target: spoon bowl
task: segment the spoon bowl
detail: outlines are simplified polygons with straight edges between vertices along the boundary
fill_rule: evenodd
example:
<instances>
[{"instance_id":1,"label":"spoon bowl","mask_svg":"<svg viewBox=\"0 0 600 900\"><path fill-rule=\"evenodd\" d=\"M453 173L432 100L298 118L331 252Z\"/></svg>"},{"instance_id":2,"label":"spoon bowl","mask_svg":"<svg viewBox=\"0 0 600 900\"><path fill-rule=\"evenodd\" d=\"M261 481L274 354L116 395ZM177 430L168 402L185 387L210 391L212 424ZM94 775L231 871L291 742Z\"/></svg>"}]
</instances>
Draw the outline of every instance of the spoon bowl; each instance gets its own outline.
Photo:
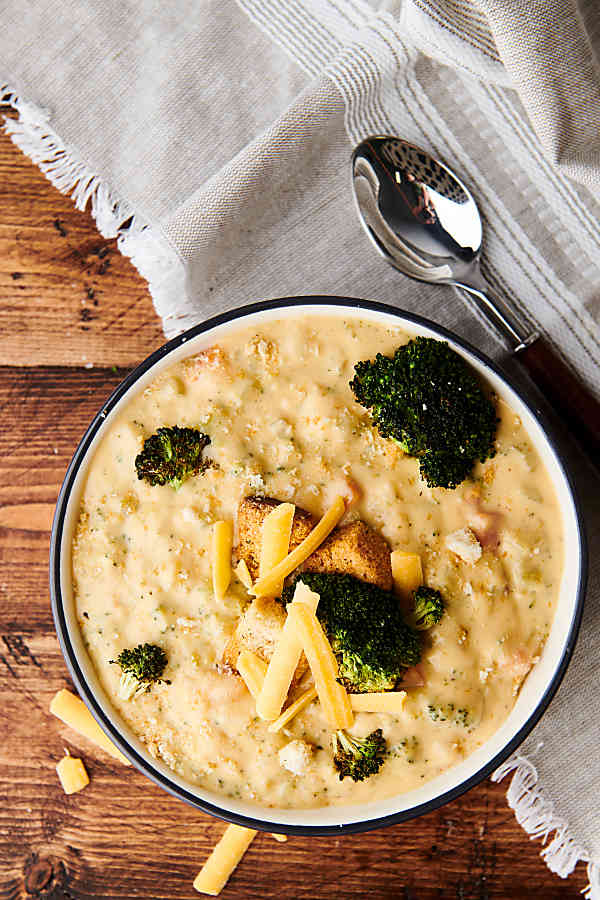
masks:
<instances>
[{"instance_id":1,"label":"spoon bowl","mask_svg":"<svg viewBox=\"0 0 600 900\"><path fill-rule=\"evenodd\" d=\"M353 160L353 180L355 195L365 228L380 252L393 265L411 277L442 283L455 283L462 269L468 270L479 257L482 241L481 221L477 205L467 189L450 170L415 147L396 138L370 138L356 149Z\"/></svg>"},{"instance_id":2,"label":"spoon bowl","mask_svg":"<svg viewBox=\"0 0 600 900\"><path fill-rule=\"evenodd\" d=\"M362 223L375 246L388 262L411 278L432 283L456 285L469 292L502 332L515 350L525 347L538 336L529 323L499 297L492 297L490 288L481 274L480 259L483 235L481 219L477 204L467 188L450 169L423 150L396 137L376 136L365 139L354 151L352 164L354 193Z\"/></svg>"}]
</instances>

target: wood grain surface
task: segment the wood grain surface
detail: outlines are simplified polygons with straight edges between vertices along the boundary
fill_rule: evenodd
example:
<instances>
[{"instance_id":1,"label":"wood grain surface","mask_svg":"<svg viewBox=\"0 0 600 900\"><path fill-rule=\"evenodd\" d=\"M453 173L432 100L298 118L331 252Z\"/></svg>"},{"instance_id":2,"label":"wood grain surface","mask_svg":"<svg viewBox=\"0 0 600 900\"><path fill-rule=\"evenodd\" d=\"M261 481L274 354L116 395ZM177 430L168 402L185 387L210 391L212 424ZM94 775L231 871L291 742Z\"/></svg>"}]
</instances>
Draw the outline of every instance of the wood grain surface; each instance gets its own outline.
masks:
<instances>
[{"instance_id":1,"label":"wood grain surface","mask_svg":"<svg viewBox=\"0 0 600 900\"><path fill-rule=\"evenodd\" d=\"M0 136L0 601L0 899L87 900L169 900L195 896L192 880L224 826L169 796L136 771L121 766L48 714L48 704L55 690L70 684L54 631L48 593L48 545L53 506L69 459L90 418L130 367L163 341L145 284L112 243L100 238L87 214L77 212L4 137ZM412 822L360 836L333 838L292 838L284 845L260 834L225 890L223 898L382 898L472 900L491 898L576 898L587 881L582 867L566 882L552 875L506 805L504 787L486 781L446 807ZM64 796L53 768L66 747L84 758L92 783L78 795Z\"/></svg>"}]
</instances>

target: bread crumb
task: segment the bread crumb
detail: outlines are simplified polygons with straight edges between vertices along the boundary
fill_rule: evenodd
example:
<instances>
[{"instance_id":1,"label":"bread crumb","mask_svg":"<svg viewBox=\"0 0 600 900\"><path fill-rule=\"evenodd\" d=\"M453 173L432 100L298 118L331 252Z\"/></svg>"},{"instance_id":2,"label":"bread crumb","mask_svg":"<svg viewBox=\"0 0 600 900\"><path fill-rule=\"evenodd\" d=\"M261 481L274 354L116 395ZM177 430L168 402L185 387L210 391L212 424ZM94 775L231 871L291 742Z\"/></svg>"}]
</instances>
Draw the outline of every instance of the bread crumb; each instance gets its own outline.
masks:
<instances>
[{"instance_id":1,"label":"bread crumb","mask_svg":"<svg viewBox=\"0 0 600 900\"><path fill-rule=\"evenodd\" d=\"M447 536L445 541L447 548L458 556L465 562L469 564L474 564L482 557L482 548L471 528L465 527Z\"/></svg>"},{"instance_id":2,"label":"bread crumb","mask_svg":"<svg viewBox=\"0 0 600 900\"><path fill-rule=\"evenodd\" d=\"M262 336L258 333L245 345L245 355L257 357L270 375L277 375L279 372L279 351L277 343Z\"/></svg>"}]
</instances>

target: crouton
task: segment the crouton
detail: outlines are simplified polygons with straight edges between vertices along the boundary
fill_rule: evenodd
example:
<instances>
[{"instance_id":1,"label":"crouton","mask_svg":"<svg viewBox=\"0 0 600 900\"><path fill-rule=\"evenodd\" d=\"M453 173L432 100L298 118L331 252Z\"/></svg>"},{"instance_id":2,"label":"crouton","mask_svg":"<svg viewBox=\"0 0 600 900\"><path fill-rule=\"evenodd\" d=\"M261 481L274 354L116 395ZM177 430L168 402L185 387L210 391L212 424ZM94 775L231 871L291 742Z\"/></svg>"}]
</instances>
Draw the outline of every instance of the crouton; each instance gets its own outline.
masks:
<instances>
[{"instance_id":1,"label":"crouton","mask_svg":"<svg viewBox=\"0 0 600 900\"><path fill-rule=\"evenodd\" d=\"M237 633L234 633L229 639L223 650L221 661L222 666L234 673L237 671L236 666L237 661L241 648Z\"/></svg>"},{"instance_id":2,"label":"crouton","mask_svg":"<svg viewBox=\"0 0 600 900\"><path fill-rule=\"evenodd\" d=\"M373 583L385 590L392 590L392 576L389 547L386 541L362 521L356 521L336 528L316 551L307 559L302 568L307 571L346 573L367 582ZM238 511L238 529L239 535L238 556L245 561L254 580L258 576L262 522L266 516L280 502L272 498L248 497L240 503ZM290 542L290 551L300 544L317 522L317 518L296 506Z\"/></svg>"},{"instance_id":3,"label":"crouton","mask_svg":"<svg viewBox=\"0 0 600 900\"><path fill-rule=\"evenodd\" d=\"M256 496L246 498L240 502L238 509L238 557L245 560L247 566L253 581L257 580L259 573L260 546L262 527L265 518L276 506L280 505L280 501L274 499ZM307 536L318 520L307 512L296 507L293 522L289 548L290 553Z\"/></svg>"},{"instance_id":4,"label":"crouton","mask_svg":"<svg viewBox=\"0 0 600 900\"><path fill-rule=\"evenodd\" d=\"M222 657L222 664L235 672L238 655L242 649L250 650L266 662L270 661L275 645L281 634L286 618L286 612L278 601L268 598L260 598L253 601L247 608L240 618L236 630L225 646ZM306 656L302 654L292 681L292 689L296 686L306 671L307 667Z\"/></svg>"},{"instance_id":5,"label":"crouton","mask_svg":"<svg viewBox=\"0 0 600 900\"><path fill-rule=\"evenodd\" d=\"M286 613L281 603L273 599L267 598L261 598L252 602L240 618L236 631L237 638L241 646L257 654L266 661L270 660L286 619Z\"/></svg>"},{"instance_id":6,"label":"crouton","mask_svg":"<svg viewBox=\"0 0 600 900\"><path fill-rule=\"evenodd\" d=\"M311 572L340 573L349 574L360 580L374 584L387 591L392 589L392 577L390 549L386 541L361 520L337 527L323 543L305 562L302 569Z\"/></svg>"}]
</instances>

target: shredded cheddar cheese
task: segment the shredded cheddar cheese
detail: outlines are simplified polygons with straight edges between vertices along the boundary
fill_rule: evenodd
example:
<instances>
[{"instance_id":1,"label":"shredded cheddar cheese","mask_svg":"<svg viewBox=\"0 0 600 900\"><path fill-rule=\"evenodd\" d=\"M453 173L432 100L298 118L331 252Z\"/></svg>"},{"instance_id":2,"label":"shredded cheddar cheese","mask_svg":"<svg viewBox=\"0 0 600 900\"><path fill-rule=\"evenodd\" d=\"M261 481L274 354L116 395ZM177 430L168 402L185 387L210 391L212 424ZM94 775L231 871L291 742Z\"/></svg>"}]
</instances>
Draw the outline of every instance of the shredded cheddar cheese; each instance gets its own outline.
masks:
<instances>
[{"instance_id":1,"label":"shredded cheddar cheese","mask_svg":"<svg viewBox=\"0 0 600 900\"><path fill-rule=\"evenodd\" d=\"M267 663L251 651L244 649L239 654L236 667L240 675L244 681L249 691L256 701L260 693L267 669Z\"/></svg>"},{"instance_id":2,"label":"shredded cheddar cheese","mask_svg":"<svg viewBox=\"0 0 600 900\"><path fill-rule=\"evenodd\" d=\"M398 714L403 711L404 703L407 695L405 691L390 691L388 692L379 692L355 694L350 694L350 700L353 711L358 712L370 712Z\"/></svg>"},{"instance_id":3,"label":"shredded cheddar cheese","mask_svg":"<svg viewBox=\"0 0 600 900\"><path fill-rule=\"evenodd\" d=\"M401 550L394 550L391 554L391 559L392 575L396 592L404 599L408 600L414 591L421 586L423 579L422 564L419 554L406 552Z\"/></svg>"},{"instance_id":4,"label":"shredded cheddar cheese","mask_svg":"<svg viewBox=\"0 0 600 900\"><path fill-rule=\"evenodd\" d=\"M288 503L281 503L266 516L262 526L262 535L259 566L259 578L264 577L288 555L295 509L294 504ZM279 596L283 588L283 579L273 588L273 596Z\"/></svg>"},{"instance_id":5,"label":"shredded cheddar cheese","mask_svg":"<svg viewBox=\"0 0 600 900\"><path fill-rule=\"evenodd\" d=\"M214 848L194 881L193 886L196 891L213 896L219 895L256 835L258 831L235 825L229 825L220 840Z\"/></svg>"},{"instance_id":6,"label":"shredded cheddar cheese","mask_svg":"<svg viewBox=\"0 0 600 900\"><path fill-rule=\"evenodd\" d=\"M236 574L240 581L249 592L252 588L252 579L246 563L244 559L240 559L240 560L234 570Z\"/></svg>"},{"instance_id":7,"label":"shredded cheddar cheese","mask_svg":"<svg viewBox=\"0 0 600 900\"><path fill-rule=\"evenodd\" d=\"M302 651L301 642L288 615L268 666L256 707L258 716L266 720L273 720L278 717L288 694L294 673L299 663ZM320 597L300 581L296 587L293 600L289 608L298 603L303 603L315 613Z\"/></svg>"},{"instance_id":8,"label":"shredded cheddar cheese","mask_svg":"<svg viewBox=\"0 0 600 900\"><path fill-rule=\"evenodd\" d=\"M267 574L259 578L251 592L258 597L267 596L273 596L275 591L285 577L305 561L321 544L328 536L341 519L345 512L345 503L342 497L338 496L331 506L303 541Z\"/></svg>"},{"instance_id":9,"label":"shredded cheddar cheese","mask_svg":"<svg viewBox=\"0 0 600 900\"><path fill-rule=\"evenodd\" d=\"M78 758L73 757L68 753L57 763L56 770L63 789L66 794L70 794L80 791L89 784L89 778L82 760Z\"/></svg>"},{"instance_id":10,"label":"shredded cheddar cheese","mask_svg":"<svg viewBox=\"0 0 600 900\"><path fill-rule=\"evenodd\" d=\"M269 731L275 733L279 731L289 723L292 719L315 699L317 698L317 692L315 688L311 687L289 706L284 711L276 720L269 725Z\"/></svg>"},{"instance_id":11,"label":"shredded cheddar cheese","mask_svg":"<svg viewBox=\"0 0 600 900\"><path fill-rule=\"evenodd\" d=\"M337 681L338 669L337 662L326 636L316 616L305 603L289 605L288 618L292 621L292 626L299 636L311 670L324 715L332 730L351 727L354 718L348 694L343 686Z\"/></svg>"},{"instance_id":12,"label":"shredded cheddar cheese","mask_svg":"<svg viewBox=\"0 0 600 900\"><path fill-rule=\"evenodd\" d=\"M212 576L214 593L217 600L222 600L229 586L231 578L231 556L233 537L233 527L231 522L225 521L216 521L213 526L212 543Z\"/></svg>"},{"instance_id":13,"label":"shredded cheddar cheese","mask_svg":"<svg viewBox=\"0 0 600 900\"><path fill-rule=\"evenodd\" d=\"M81 699L64 688L56 693L50 704L50 712L74 730L91 741L113 757L126 765L130 765L129 761L104 733Z\"/></svg>"}]
</instances>

